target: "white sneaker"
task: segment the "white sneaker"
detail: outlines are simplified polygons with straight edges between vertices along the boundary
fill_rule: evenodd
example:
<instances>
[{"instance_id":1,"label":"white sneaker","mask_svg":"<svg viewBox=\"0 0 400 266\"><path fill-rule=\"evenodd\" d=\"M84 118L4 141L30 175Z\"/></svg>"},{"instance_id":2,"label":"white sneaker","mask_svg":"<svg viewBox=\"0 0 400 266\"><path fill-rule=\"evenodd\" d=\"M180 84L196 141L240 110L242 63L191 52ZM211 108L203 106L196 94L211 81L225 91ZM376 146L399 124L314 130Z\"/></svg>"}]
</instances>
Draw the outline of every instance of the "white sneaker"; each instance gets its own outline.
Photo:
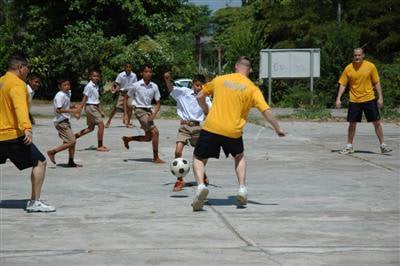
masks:
<instances>
[{"instance_id":1,"label":"white sneaker","mask_svg":"<svg viewBox=\"0 0 400 266\"><path fill-rule=\"evenodd\" d=\"M193 211L198 211L202 210L204 204L204 200L206 199L209 192L208 188L204 186L197 188L195 196L192 203Z\"/></svg>"},{"instance_id":2,"label":"white sneaker","mask_svg":"<svg viewBox=\"0 0 400 266\"><path fill-rule=\"evenodd\" d=\"M236 198L237 202L238 205L241 206L247 205L247 189L244 187L240 187L237 194Z\"/></svg>"},{"instance_id":3,"label":"white sneaker","mask_svg":"<svg viewBox=\"0 0 400 266\"><path fill-rule=\"evenodd\" d=\"M342 150L338 152L340 153L338 154L349 154L354 153L354 150L352 146L351 147L347 146Z\"/></svg>"},{"instance_id":4,"label":"white sneaker","mask_svg":"<svg viewBox=\"0 0 400 266\"><path fill-rule=\"evenodd\" d=\"M385 144L382 144L380 147L381 153L383 154L390 153L392 150L393 149Z\"/></svg>"},{"instance_id":5,"label":"white sneaker","mask_svg":"<svg viewBox=\"0 0 400 266\"><path fill-rule=\"evenodd\" d=\"M54 212L56 211L55 207L47 204L40 200L29 200L27 204L26 211L29 212Z\"/></svg>"}]
</instances>

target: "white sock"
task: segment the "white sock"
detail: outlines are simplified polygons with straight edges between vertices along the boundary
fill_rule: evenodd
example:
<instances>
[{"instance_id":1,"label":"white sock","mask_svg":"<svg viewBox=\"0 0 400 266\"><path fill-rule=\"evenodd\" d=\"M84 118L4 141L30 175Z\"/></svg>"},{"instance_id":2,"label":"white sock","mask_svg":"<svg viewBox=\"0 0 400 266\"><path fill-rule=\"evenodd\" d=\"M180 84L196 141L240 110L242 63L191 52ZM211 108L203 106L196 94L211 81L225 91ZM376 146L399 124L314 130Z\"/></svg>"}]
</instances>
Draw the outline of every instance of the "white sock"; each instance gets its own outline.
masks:
<instances>
[{"instance_id":1,"label":"white sock","mask_svg":"<svg viewBox=\"0 0 400 266\"><path fill-rule=\"evenodd\" d=\"M352 148L354 146L350 143L349 142L346 146L346 148Z\"/></svg>"},{"instance_id":2,"label":"white sock","mask_svg":"<svg viewBox=\"0 0 400 266\"><path fill-rule=\"evenodd\" d=\"M199 184L197 188L198 189L202 189L207 187L203 184Z\"/></svg>"},{"instance_id":3,"label":"white sock","mask_svg":"<svg viewBox=\"0 0 400 266\"><path fill-rule=\"evenodd\" d=\"M383 147L386 146L386 145L387 144L383 143L379 146Z\"/></svg>"}]
</instances>

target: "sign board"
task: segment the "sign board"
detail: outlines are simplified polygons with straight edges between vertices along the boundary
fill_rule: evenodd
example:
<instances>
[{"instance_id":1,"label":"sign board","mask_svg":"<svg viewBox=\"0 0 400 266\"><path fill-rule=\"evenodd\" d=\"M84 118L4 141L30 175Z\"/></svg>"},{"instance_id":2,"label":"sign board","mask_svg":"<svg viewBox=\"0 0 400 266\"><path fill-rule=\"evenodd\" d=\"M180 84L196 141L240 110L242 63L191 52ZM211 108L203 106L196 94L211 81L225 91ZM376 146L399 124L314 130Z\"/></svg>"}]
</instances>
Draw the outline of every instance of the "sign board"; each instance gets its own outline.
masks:
<instances>
[{"instance_id":1,"label":"sign board","mask_svg":"<svg viewBox=\"0 0 400 266\"><path fill-rule=\"evenodd\" d=\"M320 77L320 49L310 48L312 49L263 49L260 53L260 79L267 78L301 78Z\"/></svg>"}]
</instances>

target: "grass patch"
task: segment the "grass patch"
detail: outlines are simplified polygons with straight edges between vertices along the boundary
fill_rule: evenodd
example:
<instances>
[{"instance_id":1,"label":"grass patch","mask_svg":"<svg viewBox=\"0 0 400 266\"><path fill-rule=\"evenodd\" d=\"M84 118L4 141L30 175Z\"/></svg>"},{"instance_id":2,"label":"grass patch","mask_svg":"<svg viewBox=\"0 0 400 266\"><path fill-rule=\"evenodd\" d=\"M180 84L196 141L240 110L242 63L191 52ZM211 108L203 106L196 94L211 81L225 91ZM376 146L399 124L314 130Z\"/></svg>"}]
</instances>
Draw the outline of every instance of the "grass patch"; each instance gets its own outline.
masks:
<instances>
[{"instance_id":1,"label":"grass patch","mask_svg":"<svg viewBox=\"0 0 400 266\"><path fill-rule=\"evenodd\" d=\"M162 109L159 114L160 118L165 119L179 119L179 116L177 114L175 105L174 107L165 106L167 107Z\"/></svg>"},{"instance_id":2,"label":"grass patch","mask_svg":"<svg viewBox=\"0 0 400 266\"><path fill-rule=\"evenodd\" d=\"M319 106L307 106L307 107L297 110L295 114L293 116L296 118L303 120L322 121L327 121L332 119L332 116L329 110L323 107Z\"/></svg>"}]
</instances>

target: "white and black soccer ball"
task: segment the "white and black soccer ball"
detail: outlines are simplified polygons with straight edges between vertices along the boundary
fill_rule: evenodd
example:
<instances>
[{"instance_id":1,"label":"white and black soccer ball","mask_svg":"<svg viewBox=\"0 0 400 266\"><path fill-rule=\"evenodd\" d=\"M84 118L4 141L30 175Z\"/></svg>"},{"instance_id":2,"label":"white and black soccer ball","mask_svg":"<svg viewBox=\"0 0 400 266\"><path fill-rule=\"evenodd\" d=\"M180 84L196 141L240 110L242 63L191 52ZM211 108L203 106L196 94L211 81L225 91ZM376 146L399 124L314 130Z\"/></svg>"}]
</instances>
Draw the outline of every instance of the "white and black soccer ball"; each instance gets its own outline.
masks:
<instances>
[{"instance_id":1,"label":"white and black soccer ball","mask_svg":"<svg viewBox=\"0 0 400 266\"><path fill-rule=\"evenodd\" d=\"M171 162L170 169L171 172L174 176L179 177L183 177L187 175L189 173L190 167L189 161L183 158L176 158Z\"/></svg>"}]
</instances>

